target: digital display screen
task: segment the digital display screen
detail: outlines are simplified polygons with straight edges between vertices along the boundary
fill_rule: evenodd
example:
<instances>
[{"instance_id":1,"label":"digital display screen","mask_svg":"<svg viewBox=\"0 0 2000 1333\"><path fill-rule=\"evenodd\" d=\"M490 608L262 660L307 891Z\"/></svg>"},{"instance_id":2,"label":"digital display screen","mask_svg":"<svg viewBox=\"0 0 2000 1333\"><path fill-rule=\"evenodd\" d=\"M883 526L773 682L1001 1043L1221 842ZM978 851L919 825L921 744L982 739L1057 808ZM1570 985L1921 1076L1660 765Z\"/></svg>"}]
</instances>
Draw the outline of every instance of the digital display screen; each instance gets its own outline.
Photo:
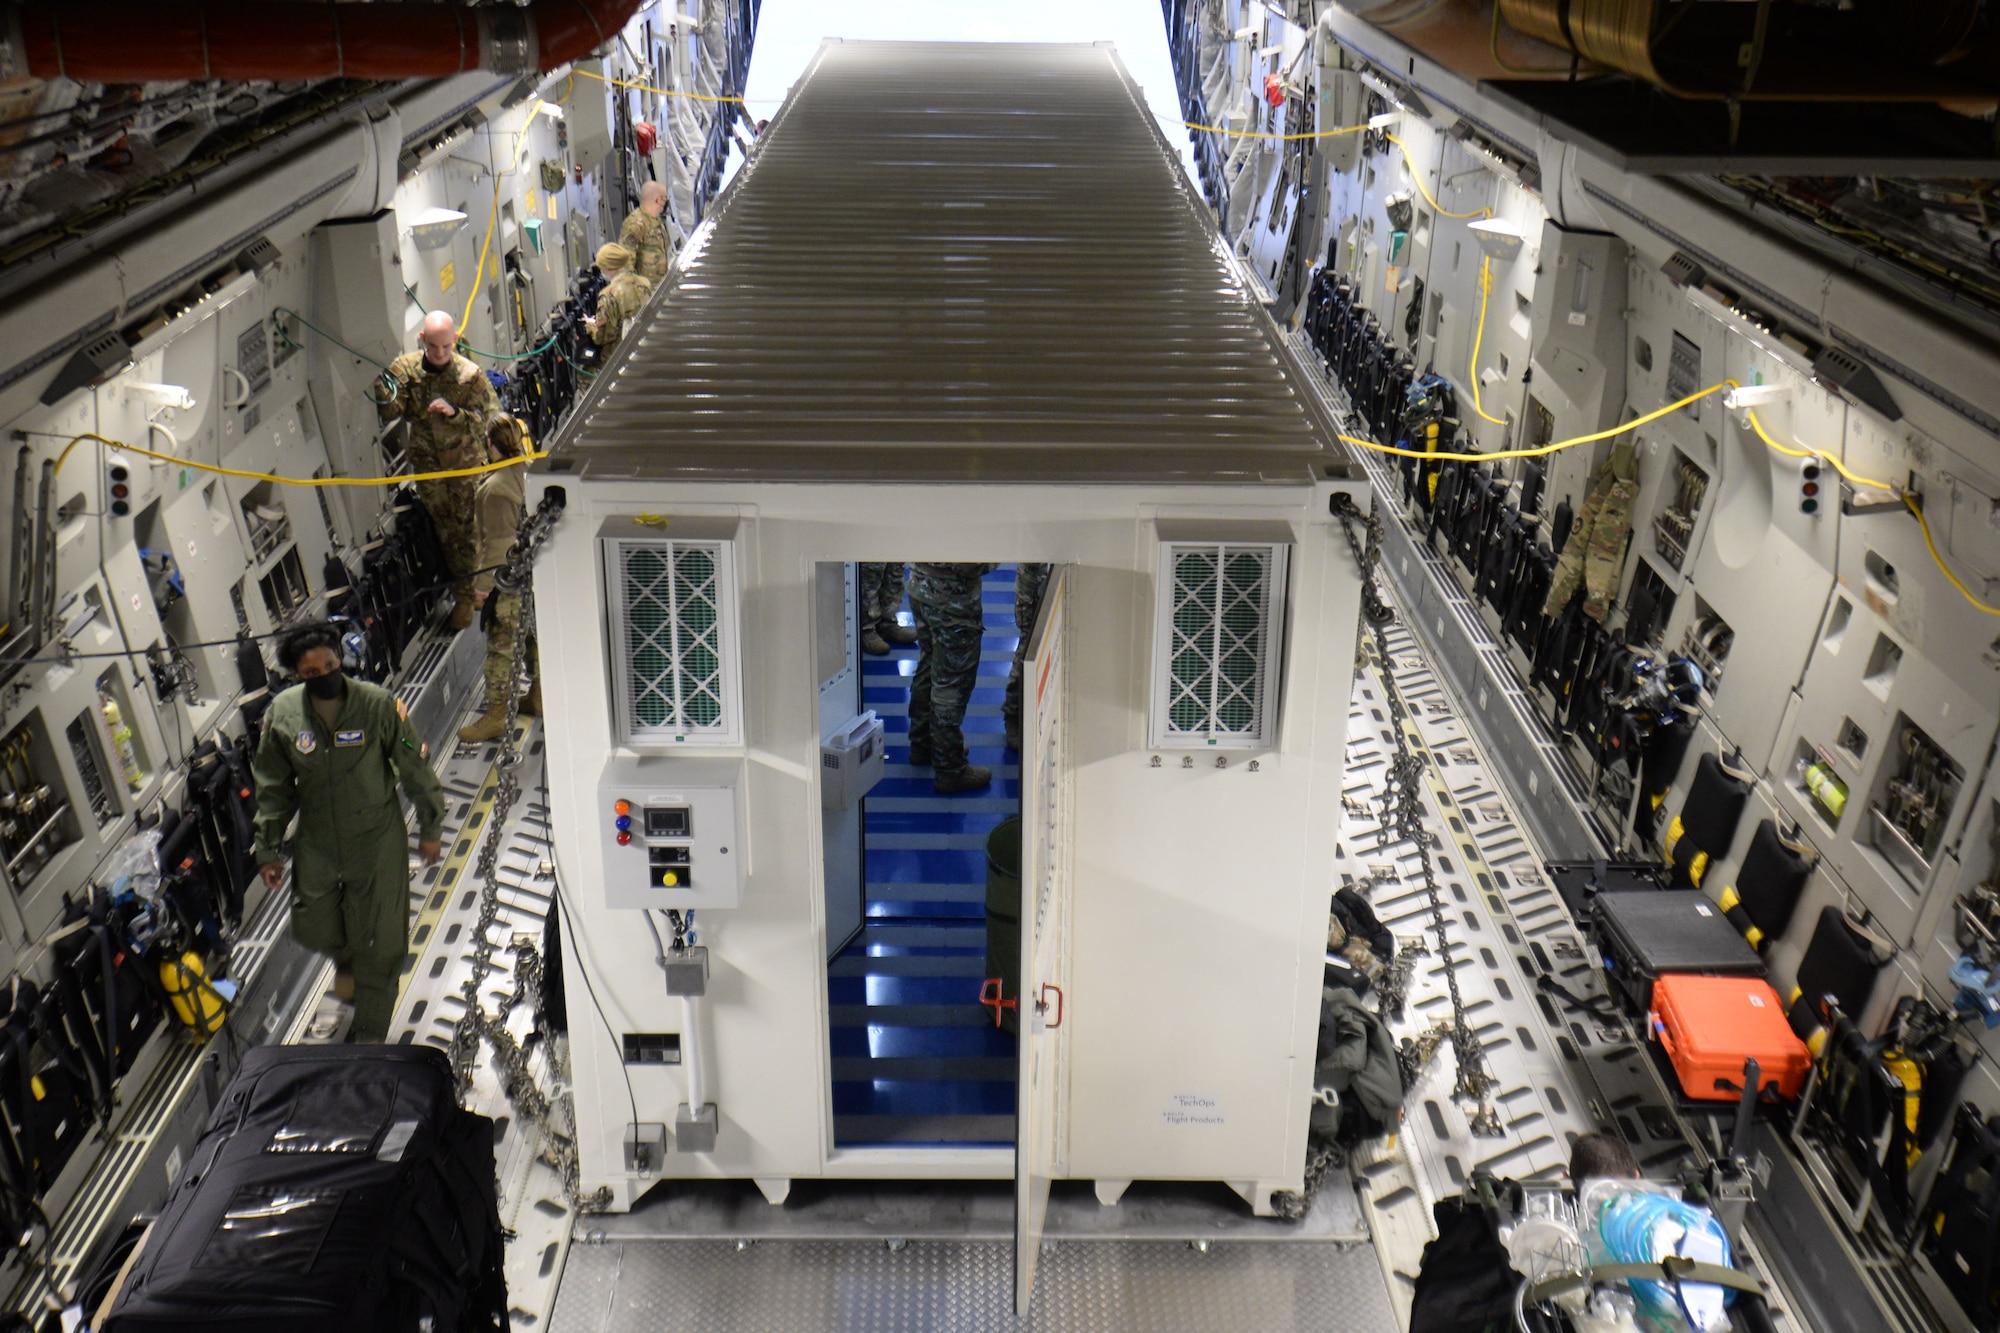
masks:
<instances>
[{"instance_id":1,"label":"digital display screen","mask_svg":"<svg viewBox=\"0 0 2000 1333\"><path fill-rule=\"evenodd\" d=\"M644 811L644 833L649 838L665 838L688 837L691 831L691 813L688 807L647 807Z\"/></svg>"}]
</instances>

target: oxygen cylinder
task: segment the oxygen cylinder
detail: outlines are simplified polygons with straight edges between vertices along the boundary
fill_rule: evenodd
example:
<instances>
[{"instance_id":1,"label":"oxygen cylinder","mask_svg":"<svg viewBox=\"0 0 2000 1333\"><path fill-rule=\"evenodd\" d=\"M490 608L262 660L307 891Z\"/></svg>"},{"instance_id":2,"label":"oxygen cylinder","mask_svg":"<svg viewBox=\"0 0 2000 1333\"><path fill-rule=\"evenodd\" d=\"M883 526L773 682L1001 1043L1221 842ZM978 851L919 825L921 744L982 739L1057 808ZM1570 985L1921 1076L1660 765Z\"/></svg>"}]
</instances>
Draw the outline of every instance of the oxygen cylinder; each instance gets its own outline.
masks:
<instances>
[{"instance_id":1,"label":"oxygen cylinder","mask_svg":"<svg viewBox=\"0 0 2000 1333\"><path fill-rule=\"evenodd\" d=\"M123 721L121 711L116 701L108 695L100 694L101 711L111 735L122 773L129 789L136 792L144 786L145 776L139 762L131 728Z\"/></svg>"},{"instance_id":2,"label":"oxygen cylinder","mask_svg":"<svg viewBox=\"0 0 2000 1333\"><path fill-rule=\"evenodd\" d=\"M1843 813L1848 794L1847 786L1824 763L1816 762L1803 769L1803 785L1836 821Z\"/></svg>"},{"instance_id":3,"label":"oxygen cylinder","mask_svg":"<svg viewBox=\"0 0 2000 1333\"><path fill-rule=\"evenodd\" d=\"M159 963L159 975L174 1015L182 1025L204 1036L212 1034L220 1028L227 1014L227 1005L224 997L210 982L203 963L198 954L188 950L176 958L169 956Z\"/></svg>"}]
</instances>

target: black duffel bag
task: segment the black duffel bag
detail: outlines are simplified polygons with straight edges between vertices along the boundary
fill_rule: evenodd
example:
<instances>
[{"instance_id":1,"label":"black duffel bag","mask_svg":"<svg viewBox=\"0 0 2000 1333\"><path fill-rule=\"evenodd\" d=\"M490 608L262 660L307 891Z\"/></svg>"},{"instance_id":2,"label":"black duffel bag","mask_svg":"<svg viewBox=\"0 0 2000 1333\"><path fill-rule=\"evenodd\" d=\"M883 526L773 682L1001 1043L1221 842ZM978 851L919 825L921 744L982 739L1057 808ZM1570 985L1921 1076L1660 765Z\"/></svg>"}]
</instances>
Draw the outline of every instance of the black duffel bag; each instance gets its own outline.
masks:
<instances>
[{"instance_id":1,"label":"black duffel bag","mask_svg":"<svg viewBox=\"0 0 2000 1333\"><path fill-rule=\"evenodd\" d=\"M332 1333L364 1329L384 1333L505 1333L507 1318L491 1120L457 1107L449 1063L436 1047L412 1046L264 1046L249 1051L190 1154L110 1314L106 1333Z\"/></svg>"}]
</instances>

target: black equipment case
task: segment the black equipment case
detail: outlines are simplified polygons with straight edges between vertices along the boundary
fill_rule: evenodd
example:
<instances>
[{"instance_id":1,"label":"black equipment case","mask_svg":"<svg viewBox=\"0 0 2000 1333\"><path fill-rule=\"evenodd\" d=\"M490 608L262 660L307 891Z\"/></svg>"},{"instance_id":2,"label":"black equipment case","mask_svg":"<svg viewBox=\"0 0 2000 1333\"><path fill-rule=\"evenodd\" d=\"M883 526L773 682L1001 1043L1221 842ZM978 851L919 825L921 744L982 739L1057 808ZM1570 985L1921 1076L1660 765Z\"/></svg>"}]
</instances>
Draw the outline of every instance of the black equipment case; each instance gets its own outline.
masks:
<instances>
[{"instance_id":1,"label":"black equipment case","mask_svg":"<svg viewBox=\"0 0 2000 1333\"><path fill-rule=\"evenodd\" d=\"M1651 1007L1653 980L1668 973L1704 975L1765 977L1764 961L1731 925L1720 908L1699 890L1667 890L1656 892L1598 894L1593 901L1599 948L1608 979L1635 1012L1644 1014Z\"/></svg>"},{"instance_id":2,"label":"black equipment case","mask_svg":"<svg viewBox=\"0 0 2000 1333\"><path fill-rule=\"evenodd\" d=\"M1577 923L1581 924L1588 919L1591 901L1601 894L1609 893L1658 891L1667 889L1670 868L1656 861L1584 860L1546 862L1543 867Z\"/></svg>"},{"instance_id":3,"label":"black equipment case","mask_svg":"<svg viewBox=\"0 0 2000 1333\"><path fill-rule=\"evenodd\" d=\"M339 1333L364 1329L390 1333L504 1333L508 1326L491 1120L458 1108L448 1061L434 1046L261 1047L250 1050L193 1148L111 1309L106 1333Z\"/></svg>"}]
</instances>

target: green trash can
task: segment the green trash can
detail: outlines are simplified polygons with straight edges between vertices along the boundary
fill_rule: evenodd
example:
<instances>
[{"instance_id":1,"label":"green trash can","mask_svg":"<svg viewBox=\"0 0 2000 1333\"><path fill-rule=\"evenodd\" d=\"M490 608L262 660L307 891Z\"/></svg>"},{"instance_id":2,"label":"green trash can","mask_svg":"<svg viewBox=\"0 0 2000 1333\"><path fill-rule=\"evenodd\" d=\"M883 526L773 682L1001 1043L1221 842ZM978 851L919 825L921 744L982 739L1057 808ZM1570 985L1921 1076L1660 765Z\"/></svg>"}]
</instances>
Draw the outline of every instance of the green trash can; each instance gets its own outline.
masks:
<instances>
[{"instance_id":1,"label":"green trash can","mask_svg":"<svg viewBox=\"0 0 2000 1333\"><path fill-rule=\"evenodd\" d=\"M987 940L984 977L1000 979L1000 999L1017 1001L1021 968L1020 934L1021 887L1020 882L1022 825L1018 816L1008 816L992 829L986 840L986 881L985 904ZM1001 1026L1011 1032L1018 1032L1018 1008L1001 1008Z\"/></svg>"}]
</instances>

